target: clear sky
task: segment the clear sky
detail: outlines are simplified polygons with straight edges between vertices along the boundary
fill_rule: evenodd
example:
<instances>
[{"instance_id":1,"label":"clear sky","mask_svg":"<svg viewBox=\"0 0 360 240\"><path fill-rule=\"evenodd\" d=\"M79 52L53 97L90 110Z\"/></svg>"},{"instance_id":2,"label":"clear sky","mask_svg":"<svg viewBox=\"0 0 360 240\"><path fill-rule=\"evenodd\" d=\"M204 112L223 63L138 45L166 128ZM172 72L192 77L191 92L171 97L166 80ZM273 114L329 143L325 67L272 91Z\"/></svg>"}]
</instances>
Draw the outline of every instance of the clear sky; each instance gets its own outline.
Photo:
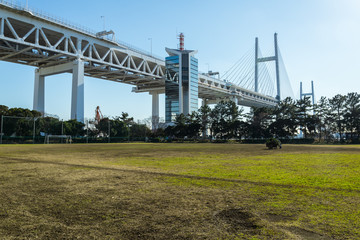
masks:
<instances>
[{"instance_id":1,"label":"clear sky","mask_svg":"<svg viewBox=\"0 0 360 240\"><path fill-rule=\"evenodd\" d=\"M185 48L198 50L199 70L205 72L209 69L223 73L227 70L250 49L254 46L254 37L259 37L261 49L271 49L273 45L273 34L277 31L281 51L295 95L298 97L300 80L304 85L304 91L310 91L310 81L314 80L316 100L323 96L331 97L338 93L343 94L360 90L360 45L360 0L185 0L180 1L160 0L106 0L100 1L86 0L63 0L59 1L39 0L28 0L30 8L40 9L52 15L61 17L97 31L103 30L103 21L100 16L105 16L105 29L112 29L116 34L116 38L150 52L152 38L152 52L162 57L166 56L165 47L176 48L178 43L176 32L185 32ZM119 116L123 111L140 120L151 117L151 96L145 93L139 94L130 92L133 86L85 77L85 117L93 119L96 106L100 107L105 116ZM34 77L34 68L0 61L0 104L15 107L32 108ZM68 119L70 115L71 87L71 74L63 74L46 78L45 109L47 113L58 115L61 119ZM165 115L163 94L160 99L160 116ZM25 4L26 0L17 2Z\"/></svg>"}]
</instances>

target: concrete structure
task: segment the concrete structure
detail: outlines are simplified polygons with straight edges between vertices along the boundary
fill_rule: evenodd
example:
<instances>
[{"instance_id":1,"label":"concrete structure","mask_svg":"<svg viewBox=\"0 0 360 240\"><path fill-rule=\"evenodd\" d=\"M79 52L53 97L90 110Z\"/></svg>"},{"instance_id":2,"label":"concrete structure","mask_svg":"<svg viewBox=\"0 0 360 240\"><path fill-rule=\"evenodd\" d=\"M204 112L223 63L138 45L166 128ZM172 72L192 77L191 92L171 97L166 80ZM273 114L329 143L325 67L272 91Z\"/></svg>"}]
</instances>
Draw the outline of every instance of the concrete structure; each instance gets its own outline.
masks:
<instances>
[{"instance_id":1,"label":"concrete structure","mask_svg":"<svg viewBox=\"0 0 360 240\"><path fill-rule=\"evenodd\" d=\"M67 24L59 20L21 6L5 1L0 1L0 60L32 66L36 68L35 72L33 108L38 111L45 112L45 77L66 72L73 75L71 110L71 118L84 122L84 76L134 85L133 92L147 92L152 95L153 111L153 120L159 117L159 94L165 93L165 60L121 42L117 42L105 35L93 32L85 28ZM231 83L213 77L209 74L198 73L197 77L198 91L198 97L211 104L224 99L232 99L240 105L261 107L266 106L270 107L276 105L277 101L274 97L268 96L242 88ZM180 105L186 112L191 111ZM181 100L181 104L186 103Z\"/></svg>"}]
</instances>

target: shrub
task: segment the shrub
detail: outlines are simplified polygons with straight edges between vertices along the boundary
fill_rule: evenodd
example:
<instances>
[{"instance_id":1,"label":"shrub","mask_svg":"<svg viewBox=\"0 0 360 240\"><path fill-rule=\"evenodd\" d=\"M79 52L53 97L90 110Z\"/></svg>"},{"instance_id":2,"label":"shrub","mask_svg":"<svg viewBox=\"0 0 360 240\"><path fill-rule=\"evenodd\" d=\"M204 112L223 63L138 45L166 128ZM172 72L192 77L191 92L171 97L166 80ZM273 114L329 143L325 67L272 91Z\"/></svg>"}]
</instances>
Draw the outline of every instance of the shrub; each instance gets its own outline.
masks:
<instances>
[{"instance_id":1,"label":"shrub","mask_svg":"<svg viewBox=\"0 0 360 240\"><path fill-rule=\"evenodd\" d=\"M281 144L280 140L279 140L275 138L271 138L267 140L266 143L266 147L269 149L274 149L274 148L276 149L277 147L281 148Z\"/></svg>"}]
</instances>

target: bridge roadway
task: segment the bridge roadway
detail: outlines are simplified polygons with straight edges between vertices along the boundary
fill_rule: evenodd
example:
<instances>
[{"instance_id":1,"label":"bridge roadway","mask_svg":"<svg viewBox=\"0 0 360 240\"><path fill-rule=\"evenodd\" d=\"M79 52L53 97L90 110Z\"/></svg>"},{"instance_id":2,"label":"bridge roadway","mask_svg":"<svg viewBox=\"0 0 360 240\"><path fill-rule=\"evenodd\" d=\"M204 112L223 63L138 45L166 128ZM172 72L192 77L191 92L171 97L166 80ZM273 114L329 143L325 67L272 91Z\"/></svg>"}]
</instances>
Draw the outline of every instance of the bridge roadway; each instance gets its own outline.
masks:
<instances>
[{"instance_id":1,"label":"bridge roadway","mask_svg":"<svg viewBox=\"0 0 360 240\"><path fill-rule=\"evenodd\" d=\"M95 32L86 29L29 9L6 1L0 0L0 60L37 67L35 73L34 96L34 109L44 113L44 81L46 76L68 72L73 74L71 118L83 121L84 117L84 76L134 85L133 92L148 92L153 95L153 116L159 116L158 101L158 95L165 92L165 78L166 72L164 60L124 43L114 41L106 37L97 37ZM231 99L244 106L274 106L278 103L275 98L248 90L219 79L200 73L199 78L199 98L205 99L209 104L214 103L222 99Z\"/></svg>"}]
</instances>

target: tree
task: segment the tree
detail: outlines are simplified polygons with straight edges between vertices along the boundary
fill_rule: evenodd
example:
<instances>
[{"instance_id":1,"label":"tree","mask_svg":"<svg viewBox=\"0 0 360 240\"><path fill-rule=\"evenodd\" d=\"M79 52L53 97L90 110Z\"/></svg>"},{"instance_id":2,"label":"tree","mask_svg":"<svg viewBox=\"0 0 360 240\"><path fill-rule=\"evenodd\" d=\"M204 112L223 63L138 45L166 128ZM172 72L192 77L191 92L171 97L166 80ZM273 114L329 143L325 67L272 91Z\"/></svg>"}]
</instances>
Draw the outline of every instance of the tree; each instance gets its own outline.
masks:
<instances>
[{"instance_id":1,"label":"tree","mask_svg":"<svg viewBox=\"0 0 360 240\"><path fill-rule=\"evenodd\" d=\"M296 120L296 109L295 102L289 97L281 101L275 109L273 109L274 120L269 126L269 132L277 137L283 138L290 137L294 136L297 132L298 124Z\"/></svg>"},{"instance_id":2,"label":"tree","mask_svg":"<svg viewBox=\"0 0 360 240\"><path fill-rule=\"evenodd\" d=\"M360 95L357 93L353 92L347 94L345 102L345 111L344 116L345 124L347 131L350 131L350 139L354 141L354 134L355 132L359 132L360 122L359 117L360 119Z\"/></svg>"},{"instance_id":3,"label":"tree","mask_svg":"<svg viewBox=\"0 0 360 240\"><path fill-rule=\"evenodd\" d=\"M332 113L329 101L326 97L321 97L321 99L315 104L314 109L314 115L316 119L317 125L316 124L319 139L320 141L323 137L325 139L323 140L328 140L331 136L331 132L334 128L333 120L334 118L334 114Z\"/></svg>"},{"instance_id":4,"label":"tree","mask_svg":"<svg viewBox=\"0 0 360 240\"><path fill-rule=\"evenodd\" d=\"M191 114L187 115L185 119L186 121L186 136L194 139L199 137L199 134L202 126L200 116L198 112L193 111Z\"/></svg>"},{"instance_id":5,"label":"tree","mask_svg":"<svg viewBox=\"0 0 360 240\"><path fill-rule=\"evenodd\" d=\"M177 115L175 119L175 125L173 129L173 133L176 137L183 138L187 135L187 128L186 124L187 120L185 115L181 113L182 114Z\"/></svg>"},{"instance_id":6,"label":"tree","mask_svg":"<svg viewBox=\"0 0 360 240\"><path fill-rule=\"evenodd\" d=\"M295 105L296 107L295 115L299 126L304 135L305 138L308 138L310 133L315 130L315 122L313 118L309 113L312 109L311 110L312 106L309 96L304 98L296 101Z\"/></svg>"},{"instance_id":7,"label":"tree","mask_svg":"<svg viewBox=\"0 0 360 240\"><path fill-rule=\"evenodd\" d=\"M251 108L251 113L247 114L247 118L250 125L249 126L249 134L251 138L266 138L270 137L271 133L269 131L269 126L271 125L273 118L273 110L265 107L257 108L253 107L255 108Z\"/></svg>"},{"instance_id":8,"label":"tree","mask_svg":"<svg viewBox=\"0 0 360 240\"><path fill-rule=\"evenodd\" d=\"M77 120L72 119L64 122L63 123L64 133L65 135L76 136L83 136L84 134L84 126L85 126L82 122L78 122Z\"/></svg>"},{"instance_id":9,"label":"tree","mask_svg":"<svg viewBox=\"0 0 360 240\"><path fill-rule=\"evenodd\" d=\"M332 113L334 114L337 125L336 130L338 134L339 132L340 138L341 141L343 138L342 133L343 135L343 128L344 118L343 114L345 110L344 111L346 97L342 95L338 94L337 95L330 99L329 101Z\"/></svg>"},{"instance_id":10,"label":"tree","mask_svg":"<svg viewBox=\"0 0 360 240\"><path fill-rule=\"evenodd\" d=\"M8 107L4 105L0 105L0 117L3 115L7 115L7 113L9 109Z\"/></svg>"},{"instance_id":11,"label":"tree","mask_svg":"<svg viewBox=\"0 0 360 240\"><path fill-rule=\"evenodd\" d=\"M240 119L243 109L238 110L237 104L232 101L220 101L214 108L210 113L211 123L210 128L213 136L222 139L229 139L237 136L237 130L236 128L239 124Z\"/></svg>"},{"instance_id":12,"label":"tree","mask_svg":"<svg viewBox=\"0 0 360 240\"><path fill-rule=\"evenodd\" d=\"M43 132L47 134L56 135L61 135L62 131L61 133L62 124L60 120L56 118L50 117L46 117L42 118L39 118L37 121L38 125L37 130L37 134L40 134L38 133Z\"/></svg>"},{"instance_id":13,"label":"tree","mask_svg":"<svg viewBox=\"0 0 360 240\"><path fill-rule=\"evenodd\" d=\"M5 122L5 118L3 124L4 134L6 135L29 136L33 135L34 118L40 117L41 113L37 111L21 108L10 108L10 109L3 105L0 106L2 110L0 111L4 113L4 115L10 116ZM10 118L13 117L15 118Z\"/></svg>"},{"instance_id":14,"label":"tree","mask_svg":"<svg viewBox=\"0 0 360 240\"><path fill-rule=\"evenodd\" d=\"M207 134L207 131L209 127L209 125L211 121L211 108L207 105L203 105L205 106L200 107L199 112L199 116L201 120L200 122L201 126L200 131L201 129L203 139L205 139Z\"/></svg>"},{"instance_id":15,"label":"tree","mask_svg":"<svg viewBox=\"0 0 360 240\"><path fill-rule=\"evenodd\" d=\"M151 130L144 124L133 123L130 128L130 135L132 138L133 139L138 139L145 138L151 134Z\"/></svg>"}]
</instances>

